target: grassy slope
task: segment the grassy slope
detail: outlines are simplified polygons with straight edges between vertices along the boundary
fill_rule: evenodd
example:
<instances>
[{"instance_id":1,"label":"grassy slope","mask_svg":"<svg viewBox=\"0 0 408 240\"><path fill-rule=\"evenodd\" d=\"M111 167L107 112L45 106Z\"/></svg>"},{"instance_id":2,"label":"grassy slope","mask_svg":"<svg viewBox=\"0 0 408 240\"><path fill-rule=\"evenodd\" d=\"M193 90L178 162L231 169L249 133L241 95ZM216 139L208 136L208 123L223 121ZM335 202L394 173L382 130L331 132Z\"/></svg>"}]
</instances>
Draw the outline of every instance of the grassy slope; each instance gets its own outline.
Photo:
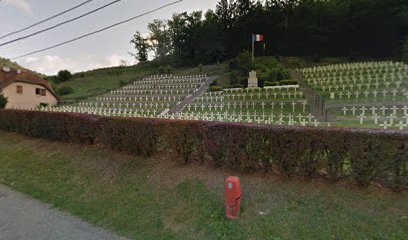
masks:
<instances>
[{"instance_id":1,"label":"grassy slope","mask_svg":"<svg viewBox=\"0 0 408 240\"><path fill-rule=\"evenodd\" d=\"M158 66L152 65L135 65L137 66L121 67L117 67L94 70L82 73L76 73L70 81L59 84L55 87L59 88L64 86L71 87L75 90L73 93L62 97L63 100L79 100L93 97L118 88L120 87L120 82L130 82L141 78L147 76L155 74L159 74ZM226 64L222 64L218 65L209 65L203 67L203 73L213 75L217 75L224 71ZM192 67L190 68L180 68L174 69L173 74L179 75L194 74L199 74L200 72L198 67Z\"/></svg>"},{"instance_id":2,"label":"grassy slope","mask_svg":"<svg viewBox=\"0 0 408 240\"><path fill-rule=\"evenodd\" d=\"M77 100L81 100L99 95L112 90L119 88L121 81L126 82L134 81L143 77L155 74L159 74L159 66L161 65L148 63L148 64L125 67L116 67L93 70L86 72L78 73L74 75L72 80L57 85L54 87L59 88L65 86L71 87L74 89L74 93L68 95L62 96L62 99L68 101ZM282 67L290 69L294 68L345 62L350 60L343 58L325 58L318 62L314 62L305 59L294 57L283 57L278 60L274 57L257 57L255 64L257 69L263 69L257 72L262 75L263 72L273 67ZM230 72L227 61L218 65L216 64L203 66L202 73L218 76L217 85L225 87L229 85ZM178 75L195 74L201 74L198 67L173 68L172 74ZM242 78L247 78L247 76L239 76Z\"/></svg>"},{"instance_id":3,"label":"grassy slope","mask_svg":"<svg viewBox=\"0 0 408 240\"><path fill-rule=\"evenodd\" d=\"M11 61L11 60L4 58L0 57L0 66L5 66L10 67L16 69L25 69L16 63Z\"/></svg>"},{"instance_id":4,"label":"grassy slope","mask_svg":"<svg viewBox=\"0 0 408 240\"><path fill-rule=\"evenodd\" d=\"M293 180L288 181L264 176L245 175L220 169L216 170L203 166L190 165L186 166L164 158L148 159L109 151L98 146L80 146L27 138L6 132L0 132L0 182L89 221L113 230L132 239L408 239L408 199L406 193L394 194L374 187L367 189L357 189L348 183L326 184L319 181L305 182ZM225 177L236 173L241 177L244 189L244 205L241 217L238 221L229 221L224 218L223 183Z\"/></svg>"}]
</instances>

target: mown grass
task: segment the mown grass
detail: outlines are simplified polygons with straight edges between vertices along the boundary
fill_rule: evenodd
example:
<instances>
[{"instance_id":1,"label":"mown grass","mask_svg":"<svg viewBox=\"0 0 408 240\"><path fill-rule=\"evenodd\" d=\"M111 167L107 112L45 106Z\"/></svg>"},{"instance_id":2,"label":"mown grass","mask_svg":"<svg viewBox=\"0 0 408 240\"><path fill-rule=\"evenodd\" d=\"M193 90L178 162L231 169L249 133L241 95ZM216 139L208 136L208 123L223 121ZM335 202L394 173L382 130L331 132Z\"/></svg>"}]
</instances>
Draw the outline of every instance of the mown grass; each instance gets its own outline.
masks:
<instances>
[{"instance_id":1,"label":"mown grass","mask_svg":"<svg viewBox=\"0 0 408 240\"><path fill-rule=\"evenodd\" d=\"M109 91L120 88L121 84L126 84L130 82L140 80L144 77L157 74L160 74L159 69L159 65L149 63L151 64L141 64L133 66L123 67L116 67L100 69L74 74L71 80L56 85L57 89L64 87L71 87L74 91L70 94L62 96L63 101L75 101L82 100L100 95ZM204 73L210 75L219 75L226 67L225 63L218 65L211 65L203 66L201 70L197 67L192 67L176 68L172 70L172 74L177 75L199 74Z\"/></svg>"},{"instance_id":2,"label":"mown grass","mask_svg":"<svg viewBox=\"0 0 408 240\"><path fill-rule=\"evenodd\" d=\"M99 146L81 146L28 138L0 131L0 182L13 188L80 217L88 221L112 230L132 239L408 239L408 197L406 193L392 193L374 186L367 189L360 189L348 183L329 184L316 179L308 182L298 180L285 180L265 175L247 175L223 169L215 169L194 164L182 165L171 156L144 158L110 151ZM228 175L240 175L244 190L242 215L238 221L229 221L224 216L223 183Z\"/></svg>"}]
</instances>

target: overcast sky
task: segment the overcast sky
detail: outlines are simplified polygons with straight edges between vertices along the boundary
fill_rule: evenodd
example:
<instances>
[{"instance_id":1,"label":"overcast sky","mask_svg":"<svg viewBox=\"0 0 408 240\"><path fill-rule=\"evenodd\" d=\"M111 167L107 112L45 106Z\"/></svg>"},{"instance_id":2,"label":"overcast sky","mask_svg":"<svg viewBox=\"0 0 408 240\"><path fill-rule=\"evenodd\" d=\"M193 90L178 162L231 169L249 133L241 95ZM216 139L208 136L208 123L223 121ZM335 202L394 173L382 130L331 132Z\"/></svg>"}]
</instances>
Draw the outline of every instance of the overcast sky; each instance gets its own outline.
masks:
<instances>
[{"instance_id":1,"label":"overcast sky","mask_svg":"<svg viewBox=\"0 0 408 240\"><path fill-rule=\"evenodd\" d=\"M133 64L135 60L127 53L135 50L129 42L134 32L139 31L147 34L147 24L154 19L167 19L171 17L172 13L177 12L214 9L218 0L185 0L178 4L150 15L137 19L132 22L61 47L17 60L19 64L27 68L46 74L55 74L63 68L75 72L103 67L120 65L120 59L125 59L128 63ZM89 32L102 28L111 24L137 15L174 1L175 0L122 0L122 1L98 12L71 23L25 40L1 47L0 52L1 57L11 58L58 43ZM79 4L86 0L0 0L0 36L13 31L17 30ZM94 9L114 0L95 0L80 8L19 34L0 40L0 43L47 27Z\"/></svg>"}]
</instances>

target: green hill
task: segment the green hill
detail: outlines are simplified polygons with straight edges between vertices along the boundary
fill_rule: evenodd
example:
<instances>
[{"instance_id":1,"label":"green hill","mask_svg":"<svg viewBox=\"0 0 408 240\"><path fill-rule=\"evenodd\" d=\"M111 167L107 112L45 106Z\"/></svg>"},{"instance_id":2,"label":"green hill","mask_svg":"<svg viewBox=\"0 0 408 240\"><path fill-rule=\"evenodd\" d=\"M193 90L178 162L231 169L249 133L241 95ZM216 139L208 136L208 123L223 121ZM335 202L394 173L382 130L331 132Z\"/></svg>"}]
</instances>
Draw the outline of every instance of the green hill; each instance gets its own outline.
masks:
<instances>
[{"instance_id":1,"label":"green hill","mask_svg":"<svg viewBox=\"0 0 408 240\"><path fill-rule=\"evenodd\" d=\"M318 61L312 61L307 59L294 57L260 57L256 58L254 63L244 54L227 62L216 64L191 67L171 67L167 65L151 62L130 66L123 66L98 69L79 73L75 73L69 81L60 83L53 84L54 88L58 90L64 87L72 88L73 92L69 94L61 96L64 101L78 101L94 97L118 88L128 83L150 75L161 74L187 75L194 74L201 74L214 75L218 76L216 85L223 87L229 87L235 84L239 84L243 85L246 81L250 70L255 69L262 85L264 81L278 81L288 79L290 69L319 65L324 65L349 61L349 59L343 58L325 58Z\"/></svg>"},{"instance_id":2,"label":"green hill","mask_svg":"<svg viewBox=\"0 0 408 240\"><path fill-rule=\"evenodd\" d=\"M25 68L19 65L15 62L13 62L10 60L9 59L0 57L0 66L6 66L11 68L20 69L25 69Z\"/></svg>"}]
</instances>

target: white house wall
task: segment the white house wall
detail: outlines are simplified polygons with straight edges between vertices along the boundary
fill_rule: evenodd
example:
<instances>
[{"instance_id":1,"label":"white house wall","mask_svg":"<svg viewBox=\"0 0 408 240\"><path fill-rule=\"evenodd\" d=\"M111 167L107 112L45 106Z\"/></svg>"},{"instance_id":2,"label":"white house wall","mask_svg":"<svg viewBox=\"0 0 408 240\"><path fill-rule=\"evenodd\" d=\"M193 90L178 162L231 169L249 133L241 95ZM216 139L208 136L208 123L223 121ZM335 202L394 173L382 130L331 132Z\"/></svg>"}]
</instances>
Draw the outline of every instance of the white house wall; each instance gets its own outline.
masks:
<instances>
[{"instance_id":1,"label":"white house wall","mask_svg":"<svg viewBox=\"0 0 408 240\"><path fill-rule=\"evenodd\" d=\"M14 82L2 89L3 95L8 98L8 103L6 108L36 108L42 103L48 104L50 106L56 105L58 101L57 100L52 93L42 86L33 84L18 82ZM36 95L36 88L46 89L46 96ZM18 85L23 87L23 93L19 94L16 90Z\"/></svg>"}]
</instances>

